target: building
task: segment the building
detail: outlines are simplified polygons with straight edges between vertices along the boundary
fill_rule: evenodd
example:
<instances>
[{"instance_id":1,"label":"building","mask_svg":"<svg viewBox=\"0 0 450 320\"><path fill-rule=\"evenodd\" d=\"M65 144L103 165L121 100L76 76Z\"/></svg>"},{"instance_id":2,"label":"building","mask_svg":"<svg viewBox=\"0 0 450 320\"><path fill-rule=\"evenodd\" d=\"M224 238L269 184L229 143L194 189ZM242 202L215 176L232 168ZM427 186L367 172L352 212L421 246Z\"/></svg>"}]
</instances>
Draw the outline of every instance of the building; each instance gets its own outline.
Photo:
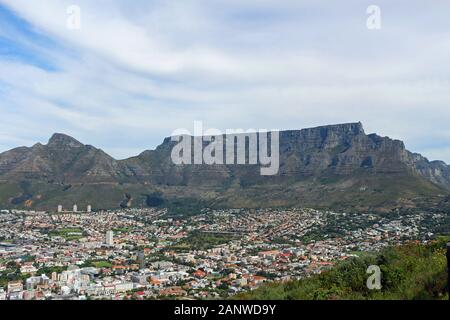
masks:
<instances>
[{"instance_id":1,"label":"building","mask_svg":"<svg viewBox=\"0 0 450 320\"><path fill-rule=\"evenodd\" d=\"M206 277L207 273L204 271L200 269L196 270L193 274L194 277L198 278L202 278Z\"/></svg>"},{"instance_id":2,"label":"building","mask_svg":"<svg viewBox=\"0 0 450 320\"><path fill-rule=\"evenodd\" d=\"M137 260L139 264L139 268L142 269L146 268L145 267L145 258L144 251L139 251L137 255Z\"/></svg>"},{"instance_id":3,"label":"building","mask_svg":"<svg viewBox=\"0 0 450 320\"><path fill-rule=\"evenodd\" d=\"M91 213L92 211L92 209L91 205L88 205L87 207L87 211L86 209L87 213Z\"/></svg>"},{"instance_id":4,"label":"building","mask_svg":"<svg viewBox=\"0 0 450 320\"><path fill-rule=\"evenodd\" d=\"M121 293L133 290L134 286L133 283L129 282L124 282L115 285L115 292L120 293Z\"/></svg>"},{"instance_id":5,"label":"building","mask_svg":"<svg viewBox=\"0 0 450 320\"><path fill-rule=\"evenodd\" d=\"M23 274L32 274L38 271L36 267L32 264L26 264L20 267L20 272Z\"/></svg>"},{"instance_id":6,"label":"building","mask_svg":"<svg viewBox=\"0 0 450 320\"><path fill-rule=\"evenodd\" d=\"M5 293L4 289L0 288L0 301L6 300L6 291Z\"/></svg>"},{"instance_id":7,"label":"building","mask_svg":"<svg viewBox=\"0 0 450 320\"><path fill-rule=\"evenodd\" d=\"M57 210L58 213L61 213L63 210L63 206L62 205L58 205Z\"/></svg>"},{"instance_id":8,"label":"building","mask_svg":"<svg viewBox=\"0 0 450 320\"><path fill-rule=\"evenodd\" d=\"M38 285L48 285L50 280L46 275L42 275L40 276L28 277L30 278L26 279L26 288L27 290L31 290L35 289Z\"/></svg>"},{"instance_id":9,"label":"building","mask_svg":"<svg viewBox=\"0 0 450 320\"><path fill-rule=\"evenodd\" d=\"M23 285L22 281L12 281L8 283L7 288L7 293L9 294L15 292L21 292L23 289Z\"/></svg>"},{"instance_id":10,"label":"building","mask_svg":"<svg viewBox=\"0 0 450 320\"><path fill-rule=\"evenodd\" d=\"M113 231L107 231L106 234L106 240L105 238L106 245L111 246L115 245L114 244L113 237Z\"/></svg>"},{"instance_id":11,"label":"building","mask_svg":"<svg viewBox=\"0 0 450 320\"><path fill-rule=\"evenodd\" d=\"M78 208L76 204L73 206L73 211L75 214L78 210Z\"/></svg>"},{"instance_id":12,"label":"building","mask_svg":"<svg viewBox=\"0 0 450 320\"><path fill-rule=\"evenodd\" d=\"M148 280L149 276L148 274L139 274L135 273L137 274L133 274L131 278L132 282L137 283L141 285L146 285L148 284Z\"/></svg>"}]
</instances>

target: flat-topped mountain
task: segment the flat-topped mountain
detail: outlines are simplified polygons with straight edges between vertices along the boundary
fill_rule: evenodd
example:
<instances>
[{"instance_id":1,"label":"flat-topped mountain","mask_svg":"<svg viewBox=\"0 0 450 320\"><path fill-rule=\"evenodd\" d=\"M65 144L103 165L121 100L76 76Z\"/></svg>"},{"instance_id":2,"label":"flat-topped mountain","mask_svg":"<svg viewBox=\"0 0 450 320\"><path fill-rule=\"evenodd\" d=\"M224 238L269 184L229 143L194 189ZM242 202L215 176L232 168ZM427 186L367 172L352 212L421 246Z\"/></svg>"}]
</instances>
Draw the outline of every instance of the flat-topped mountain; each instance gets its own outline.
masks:
<instances>
[{"instance_id":1,"label":"flat-topped mountain","mask_svg":"<svg viewBox=\"0 0 450 320\"><path fill-rule=\"evenodd\" d=\"M403 142L374 134L365 134L361 123L348 123L300 130L280 131L279 136L279 173L273 176L261 176L259 165L238 165L234 164L214 165L199 164L191 165L175 165L171 158L172 148L177 144L168 138L154 150L145 151L136 157L118 161L99 149L82 143L64 134L54 134L46 145L38 144L31 147L21 147L0 154L0 208L23 208L54 209L59 203L69 207L76 203L80 206L90 204L95 208L115 208L121 206L183 205L197 203L201 205L221 207L308 206L317 207L338 207L359 209L396 207L399 203L406 204L415 197L447 194L450 187L450 167L441 161L428 161L424 156L407 151Z\"/></svg>"}]
</instances>

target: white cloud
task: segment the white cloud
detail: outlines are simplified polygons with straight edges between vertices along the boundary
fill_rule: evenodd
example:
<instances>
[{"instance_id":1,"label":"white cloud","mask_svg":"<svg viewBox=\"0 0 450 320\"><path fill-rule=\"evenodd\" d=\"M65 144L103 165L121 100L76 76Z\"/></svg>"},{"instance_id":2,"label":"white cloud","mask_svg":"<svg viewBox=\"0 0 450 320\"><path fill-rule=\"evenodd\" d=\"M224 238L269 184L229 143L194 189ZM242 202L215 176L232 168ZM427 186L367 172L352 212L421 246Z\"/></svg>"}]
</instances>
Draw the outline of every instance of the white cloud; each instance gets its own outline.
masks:
<instances>
[{"instance_id":1,"label":"white cloud","mask_svg":"<svg viewBox=\"0 0 450 320\"><path fill-rule=\"evenodd\" d=\"M360 1L350 1L343 4L318 1L248 1L176 1L61 1L41 0L37 6L25 0L0 0L35 27L36 31L54 40L61 47L49 48L18 37L12 37L53 61L58 71L47 71L23 62L0 59L0 95L3 99L0 109L5 116L1 119L0 146L3 150L22 142L43 141L54 131L70 133L84 142L98 146L117 157L132 156L134 151L153 147L176 128L183 127L191 128L194 120L203 120L205 125L222 129L234 127L292 129L339 122L362 121L368 131L404 140L412 151L426 152L438 144L450 149L447 128L450 117L448 87L450 43L449 33L442 27L447 18L442 12L450 8L449 4L442 3L434 10L417 1L406 2L411 10L405 10L401 3L395 6L387 1L378 1L382 9L383 25L380 31L367 31L365 7ZM66 28L66 6L75 2L82 8L82 29L74 32ZM449 161L448 153L433 149L433 156Z\"/></svg>"}]
</instances>

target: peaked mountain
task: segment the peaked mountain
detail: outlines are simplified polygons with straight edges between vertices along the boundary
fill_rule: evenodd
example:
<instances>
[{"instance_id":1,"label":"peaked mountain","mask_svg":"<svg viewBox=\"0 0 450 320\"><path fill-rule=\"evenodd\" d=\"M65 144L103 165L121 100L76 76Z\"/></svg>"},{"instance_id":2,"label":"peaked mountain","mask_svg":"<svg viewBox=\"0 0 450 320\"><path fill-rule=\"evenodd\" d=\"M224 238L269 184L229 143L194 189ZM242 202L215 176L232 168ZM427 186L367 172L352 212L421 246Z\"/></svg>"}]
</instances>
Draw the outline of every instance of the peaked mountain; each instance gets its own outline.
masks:
<instances>
[{"instance_id":1,"label":"peaked mountain","mask_svg":"<svg viewBox=\"0 0 450 320\"><path fill-rule=\"evenodd\" d=\"M66 183L76 183L117 182L122 169L118 162L101 150L91 146L83 144L73 138L63 134L54 134L50 139L47 145L37 144L29 148L23 147L11 150L4 153L0 154L0 176L2 180L29 180L46 181L49 183L57 182L62 184Z\"/></svg>"},{"instance_id":2,"label":"peaked mountain","mask_svg":"<svg viewBox=\"0 0 450 320\"><path fill-rule=\"evenodd\" d=\"M21 147L0 154L0 206L7 208L23 208L54 209L59 204L69 207L76 203L80 206L91 204L95 208L105 208L153 206L169 206L190 207L194 206L233 207L300 206L342 208L359 210L376 209L390 209L400 205L411 205L411 199L450 193L450 167L441 161L428 161L424 156L407 151L403 142L374 134L365 134L361 123L349 123L306 129L280 132L280 172L274 176L260 176L260 165L174 165L171 159L172 149L176 143L167 138L154 150L145 151L136 157L118 161L99 149L82 143L64 134L53 134L47 145L37 144L29 148Z\"/></svg>"}]
</instances>

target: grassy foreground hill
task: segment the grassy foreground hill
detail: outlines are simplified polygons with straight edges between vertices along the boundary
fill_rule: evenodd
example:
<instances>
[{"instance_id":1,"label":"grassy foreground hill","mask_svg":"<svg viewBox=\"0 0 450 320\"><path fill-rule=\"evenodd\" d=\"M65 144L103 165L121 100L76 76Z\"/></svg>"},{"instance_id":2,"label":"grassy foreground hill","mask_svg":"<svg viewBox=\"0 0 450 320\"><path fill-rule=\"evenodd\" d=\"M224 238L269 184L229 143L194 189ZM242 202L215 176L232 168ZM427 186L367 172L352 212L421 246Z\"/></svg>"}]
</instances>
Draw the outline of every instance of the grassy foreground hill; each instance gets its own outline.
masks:
<instances>
[{"instance_id":1,"label":"grassy foreground hill","mask_svg":"<svg viewBox=\"0 0 450 320\"><path fill-rule=\"evenodd\" d=\"M449 238L441 238L426 245L414 243L388 248L377 254L365 254L357 258L350 259L339 264L334 268L330 270L303 280L280 283L271 283L263 286L253 291L236 296L237 299L244 299L267 300L271 299L282 300L290 299L301 300L355 300L375 299L379 300L392 299L398 300L431 299L448 299L447 276L445 250L445 245ZM382 288L378 290L369 290L366 285L367 278L371 275L365 272L370 265L378 265L381 270L381 280Z\"/></svg>"}]
</instances>

